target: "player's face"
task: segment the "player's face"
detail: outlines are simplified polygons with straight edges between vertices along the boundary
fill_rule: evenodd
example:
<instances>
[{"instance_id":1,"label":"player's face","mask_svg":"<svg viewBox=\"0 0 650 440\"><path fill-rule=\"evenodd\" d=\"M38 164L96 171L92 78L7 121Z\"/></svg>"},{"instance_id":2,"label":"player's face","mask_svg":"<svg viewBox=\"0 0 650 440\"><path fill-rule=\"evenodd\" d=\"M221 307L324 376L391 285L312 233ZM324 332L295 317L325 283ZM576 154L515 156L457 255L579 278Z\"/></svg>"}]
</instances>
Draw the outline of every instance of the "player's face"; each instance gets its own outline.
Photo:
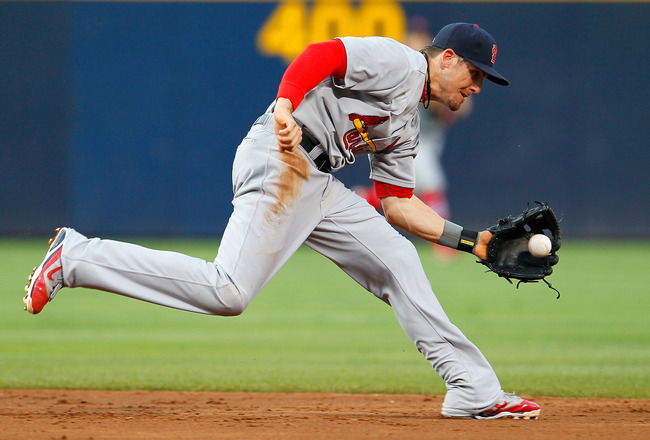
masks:
<instances>
[{"instance_id":1,"label":"player's face","mask_svg":"<svg viewBox=\"0 0 650 440\"><path fill-rule=\"evenodd\" d=\"M442 103L454 111L458 110L467 97L474 93L478 94L481 90L483 81L487 74L470 63L459 58L456 56L449 68L445 70L440 82Z\"/></svg>"}]
</instances>

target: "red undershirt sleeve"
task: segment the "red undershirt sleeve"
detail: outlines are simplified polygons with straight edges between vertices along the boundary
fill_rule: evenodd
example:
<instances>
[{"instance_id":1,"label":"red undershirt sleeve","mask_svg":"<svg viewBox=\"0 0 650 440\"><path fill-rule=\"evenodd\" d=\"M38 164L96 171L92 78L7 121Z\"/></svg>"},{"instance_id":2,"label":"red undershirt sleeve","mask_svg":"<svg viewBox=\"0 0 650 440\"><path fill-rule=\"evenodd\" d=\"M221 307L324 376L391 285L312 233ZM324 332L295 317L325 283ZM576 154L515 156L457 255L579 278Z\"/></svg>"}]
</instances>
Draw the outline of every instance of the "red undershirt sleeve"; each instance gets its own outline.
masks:
<instances>
[{"instance_id":1,"label":"red undershirt sleeve","mask_svg":"<svg viewBox=\"0 0 650 440\"><path fill-rule=\"evenodd\" d=\"M375 191L378 198L382 198L392 196L402 198L411 198L414 193L414 189L410 188L405 188L378 181L373 181L374 183Z\"/></svg>"},{"instance_id":2,"label":"red undershirt sleeve","mask_svg":"<svg viewBox=\"0 0 650 440\"><path fill-rule=\"evenodd\" d=\"M279 86L277 98L282 97L290 100L295 110L307 93L327 77L344 78L347 67L347 57L344 45L341 40L336 39L328 41L309 45L289 66L285 72Z\"/></svg>"}]
</instances>

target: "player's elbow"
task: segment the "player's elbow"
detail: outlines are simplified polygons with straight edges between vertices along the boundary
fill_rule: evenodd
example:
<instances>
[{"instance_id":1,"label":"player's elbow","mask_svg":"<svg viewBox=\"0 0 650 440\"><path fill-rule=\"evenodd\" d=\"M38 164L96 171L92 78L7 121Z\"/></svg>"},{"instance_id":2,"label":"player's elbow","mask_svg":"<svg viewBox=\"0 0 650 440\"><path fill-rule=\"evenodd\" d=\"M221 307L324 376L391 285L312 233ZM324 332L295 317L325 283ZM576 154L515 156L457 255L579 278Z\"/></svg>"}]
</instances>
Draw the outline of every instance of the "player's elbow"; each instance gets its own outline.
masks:
<instances>
[{"instance_id":1,"label":"player's elbow","mask_svg":"<svg viewBox=\"0 0 650 440\"><path fill-rule=\"evenodd\" d=\"M391 197L381 198L382 209L385 217L388 222L392 225L400 227L402 226L404 218L404 213L398 199Z\"/></svg>"},{"instance_id":2,"label":"player's elbow","mask_svg":"<svg viewBox=\"0 0 650 440\"><path fill-rule=\"evenodd\" d=\"M384 210L384 215L388 223L389 223L394 226L399 226L400 224L399 218L400 218L399 212L395 211L396 210L390 211Z\"/></svg>"}]
</instances>

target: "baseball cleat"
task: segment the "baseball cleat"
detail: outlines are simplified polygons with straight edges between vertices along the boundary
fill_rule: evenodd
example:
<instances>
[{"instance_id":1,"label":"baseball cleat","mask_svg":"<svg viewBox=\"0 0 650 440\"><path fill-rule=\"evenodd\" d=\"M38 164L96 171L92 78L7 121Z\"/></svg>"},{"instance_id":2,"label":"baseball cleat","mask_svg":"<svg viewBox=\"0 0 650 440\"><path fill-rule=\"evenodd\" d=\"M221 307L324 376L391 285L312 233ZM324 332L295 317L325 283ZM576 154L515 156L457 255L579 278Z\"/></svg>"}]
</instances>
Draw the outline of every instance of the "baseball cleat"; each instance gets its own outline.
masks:
<instances>
[{"instance_id":1,"label":"baseball cleat","mask_svg":"<svg viewBox=\"0 0 650 440\"><path fill-rule=\"evenodd\" d=\"M49 301L51 301L63 286L61 255L64 240L66 236L67 228L57 228L55 236L49 240L49 249L43 261L39 266L34 268L28 279L28 283L25 287L26 294L23 300L25 305L24 309L30 313L35 314L39 313Z\"/></svg>"},{"instance_id":2,"label":"baseball cleat","mask_svg":"<svg viewBox=\"0 0 650 440\"><path fill-rule=\"evenodd\" d=\"M525 400L517 396L513 393L504 393L503 400L495 405L491 408L480 413L474 416L475 419L495 419L507 417L515 419L536 419L539 417L541 410L539 405L533 402Z\"/></svg>"}]
</instances>

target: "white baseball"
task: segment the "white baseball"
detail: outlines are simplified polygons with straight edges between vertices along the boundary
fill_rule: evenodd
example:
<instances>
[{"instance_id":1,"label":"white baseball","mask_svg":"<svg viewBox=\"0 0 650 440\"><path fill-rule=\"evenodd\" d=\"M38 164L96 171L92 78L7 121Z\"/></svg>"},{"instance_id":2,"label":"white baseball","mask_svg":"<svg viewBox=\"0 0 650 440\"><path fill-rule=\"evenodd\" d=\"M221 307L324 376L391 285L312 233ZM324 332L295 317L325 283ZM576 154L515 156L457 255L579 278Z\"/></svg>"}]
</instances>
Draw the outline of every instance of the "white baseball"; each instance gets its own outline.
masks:
<instances>
[{"instance_id":1,"label":"white baseball","mask_svg":"<svg viewBox=\"0 0 650 440\"><path fill-rule=\"evenodd\" d=\"M529 239L528 244L528 249L532 256L540 258L549 255L551 248L551 241L546 235L542 234L535 234Z\"/></svg>"}]
</instances>

